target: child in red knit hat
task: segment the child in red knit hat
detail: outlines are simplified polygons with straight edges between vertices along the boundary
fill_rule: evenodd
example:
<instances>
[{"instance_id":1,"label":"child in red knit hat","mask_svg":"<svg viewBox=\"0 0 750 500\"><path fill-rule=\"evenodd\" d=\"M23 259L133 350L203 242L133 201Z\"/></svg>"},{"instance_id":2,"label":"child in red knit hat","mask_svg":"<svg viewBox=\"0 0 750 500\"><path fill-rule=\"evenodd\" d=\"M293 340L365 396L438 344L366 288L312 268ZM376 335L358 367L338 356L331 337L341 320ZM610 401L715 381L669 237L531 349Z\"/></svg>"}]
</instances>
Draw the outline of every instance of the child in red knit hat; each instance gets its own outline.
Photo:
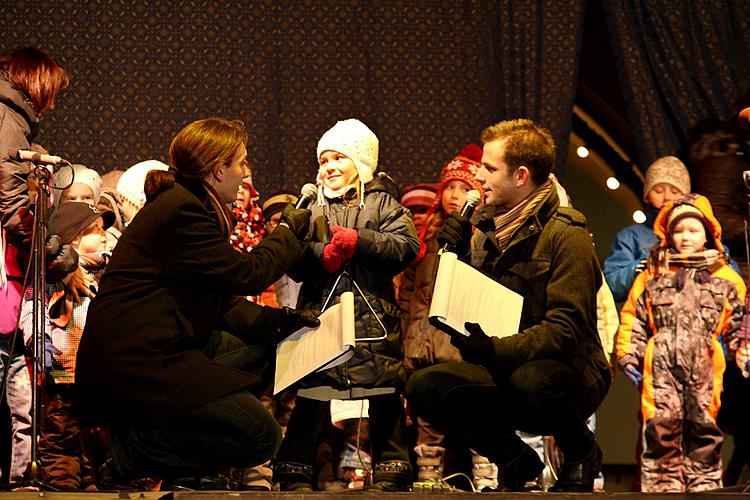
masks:
<instances>
[{"instance_id":1,"label":"child in red knit hat","mask_svg":"<svg viewBox=\"0 0 750 500\"><path fill-rule=\"evenodd\" d=\"M428 324L427 319L434 283L439 247L435 237L452 211L461 211L466 201L467 193L471 190L481 191L481 184L475 180L475 173L481 165L482 148L475 144L468 144L458 154L445 164L441 171L441 176L436 198L426 215L427 221L420 230L420 252L416 261L400 275L399 302L405 314L402 324L404 335L405 365L408 373L437 363L461 361L458 350L450 344L450 338ZM443 436L422 419L417 418L418 430L416 452L419 469L418 476L419 481L438 481L442 473L442 461L444 453Z\"/></svg>"}]
</instances>

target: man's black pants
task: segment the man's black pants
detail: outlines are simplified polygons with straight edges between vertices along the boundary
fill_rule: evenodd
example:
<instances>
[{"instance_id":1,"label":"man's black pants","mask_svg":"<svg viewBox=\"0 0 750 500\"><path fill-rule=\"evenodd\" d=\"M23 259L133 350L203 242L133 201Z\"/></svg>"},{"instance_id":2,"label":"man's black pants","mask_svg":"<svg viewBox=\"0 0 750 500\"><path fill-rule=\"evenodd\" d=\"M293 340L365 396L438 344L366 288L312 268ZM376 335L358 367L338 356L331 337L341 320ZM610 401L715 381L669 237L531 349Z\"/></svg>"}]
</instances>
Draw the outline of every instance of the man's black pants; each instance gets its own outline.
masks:
<instances>
[{"instance_id":1,"label":"man's black pants","mask_svg":"<svg viewBox=\"0 0 750 500\"><path fill-rule=\"evenodd\" d=\"M567 364L553 360L537 360L522 365L501 382L495 381L484 367L468 363L445 363L420 370L411 376L406 387L406 396L416 413L447 434L456 438L464 445L487 457L502 468L520 456L526 446L516 434L515 430L541 435L552 435L567 459L573 461L585 458L593 446L594 436L586 425L586 420L598 407L606 394L608 386L606 380L592 387L585 387L579 374Z\"/></svg>"}]
</instances>

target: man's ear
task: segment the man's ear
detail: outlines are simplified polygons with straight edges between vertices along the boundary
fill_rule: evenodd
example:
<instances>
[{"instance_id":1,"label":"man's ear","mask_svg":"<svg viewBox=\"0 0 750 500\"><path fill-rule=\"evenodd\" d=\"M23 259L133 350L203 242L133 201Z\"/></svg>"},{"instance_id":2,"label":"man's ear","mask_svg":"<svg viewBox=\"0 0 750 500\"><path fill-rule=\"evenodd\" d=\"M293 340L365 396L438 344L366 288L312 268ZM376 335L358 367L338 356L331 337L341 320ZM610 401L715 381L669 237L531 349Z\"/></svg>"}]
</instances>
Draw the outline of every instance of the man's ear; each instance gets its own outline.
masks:
<instances>
[{"instance_id":1,"label":"man's ear","mask_svg":"<svg viewBox=\"0 0 750 500\"><path fill-rule=\"evenodd\" d=\"M224 167L218 167L213 171L213 175L216 180L220 182L223 182L225 174L224 169Z\"/></svg>"},{"instance_id":2,"label":"man's ear","mask_svg":"<svg viewBox=\"0 0 750 500\"><path fill-rule=\"evenodd\" d=\"M517 168L515 173L516 183L517 187L521 187L525 185L530 181L531 175L529 170L526 166L522 165Z\"/></svg>"}]
</instances>

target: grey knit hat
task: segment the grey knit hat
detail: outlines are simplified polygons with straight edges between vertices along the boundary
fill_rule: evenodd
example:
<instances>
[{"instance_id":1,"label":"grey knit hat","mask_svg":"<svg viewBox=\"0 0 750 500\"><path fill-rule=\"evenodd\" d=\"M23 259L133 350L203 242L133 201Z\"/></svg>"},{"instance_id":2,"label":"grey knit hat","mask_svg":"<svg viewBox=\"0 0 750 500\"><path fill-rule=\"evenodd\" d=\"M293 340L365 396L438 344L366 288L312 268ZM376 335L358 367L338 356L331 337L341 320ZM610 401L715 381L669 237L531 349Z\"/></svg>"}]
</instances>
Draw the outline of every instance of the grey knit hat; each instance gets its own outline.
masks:
<instances>
[{"instance_id":1,"label":"grey knit hat","mask_svg":"<svg viewBox=\"0 0 750 500\"><path fill-rule=\"evenodd\" d=\"M691 186L690 177L687 169L681 160L673 156L666 156L658 159L650 165L646 172L643 193L643 200L646 201L648 194L655 185L662 183L666 183L677 188L682 194L691 193Z\"/></svg>"},{"instance_id":2,"label":"grey knit hat","mask_svg":"<svg viewBox=\"0 0 750 500\"><path fill-rule=\"evenodd\" d=\"M60 189L70 187L71 182L83 184L87 186L91 189L94 199L94 206L98 203L102 187L102 182L99 173L80 164L74 164L69 167L64 167L59 169L54 178L54 187ZM55 195L54 200L54 205L58 207L61 193Z\"/></svg>"}]
</instances>

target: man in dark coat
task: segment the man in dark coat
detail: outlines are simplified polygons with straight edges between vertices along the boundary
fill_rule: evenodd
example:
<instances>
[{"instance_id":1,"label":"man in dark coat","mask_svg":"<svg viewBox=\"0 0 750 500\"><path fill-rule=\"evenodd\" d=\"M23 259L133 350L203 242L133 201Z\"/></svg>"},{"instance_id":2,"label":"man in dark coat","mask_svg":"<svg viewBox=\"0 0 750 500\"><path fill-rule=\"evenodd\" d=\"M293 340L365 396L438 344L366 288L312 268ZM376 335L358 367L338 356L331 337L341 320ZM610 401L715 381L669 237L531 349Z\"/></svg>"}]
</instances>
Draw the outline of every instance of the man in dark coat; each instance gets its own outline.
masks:
<instances>
[{"instance_id":1,"label":"man in dark coat","mask_svg":"<svg viewBox=\"0 0 750 500\"><path fill-rule=\"evenodd\" d=\"M437 239L454 246L458 255L470 259L471 264L524 297L519 333L503 338L489 338L476 323L465 324L471 335L451 337L466 362L437 365L416 372L407 383L406 394L416 413L498 465L504 488L519 491L544 468L536 453L515 434L517 430L554 437L566 459L553 491L591 491L602 462L602 453L585 422L603 400L610 383L611 374L596 331L596 293L601 284L601 273L583 215L572 209L560 207L557 194L549 179L555 156L555 145L548 132L527 119L497 123L483 132L483 163L476 176L484 190L485 204L470 220L453 211ZM476 228L468 253L473 223Z\"/></svg>"},{"instance_id":2,"label":"man in dark coat","mask_svg":"<svg viewBox=\"0 0 750 500\"><path fill-rule=\"evenodd\" d=\"M146 179L147 202L120 239L101 282L99 293L91 304L78 354L76 378L83 415L108 432L89 433L94 465L94 477L99 487L110 488L137 476L186 477L230 466L249 467L270 459L280 444L279 426L251 392L259 396L268 384L276 342L301 326L317 326L317 318L296 311L257 306L242 297L258 294L279 278L301 253L299 239L306 231L311 211L287 207L277 229L250 253L239 253L230 246L231 216L226 204L233 201L247 165L244 127L228 120L208 119L192 123L176 136L170 149L172 168L168 171L151 171Z\"/></svg>"}]
</instances>

